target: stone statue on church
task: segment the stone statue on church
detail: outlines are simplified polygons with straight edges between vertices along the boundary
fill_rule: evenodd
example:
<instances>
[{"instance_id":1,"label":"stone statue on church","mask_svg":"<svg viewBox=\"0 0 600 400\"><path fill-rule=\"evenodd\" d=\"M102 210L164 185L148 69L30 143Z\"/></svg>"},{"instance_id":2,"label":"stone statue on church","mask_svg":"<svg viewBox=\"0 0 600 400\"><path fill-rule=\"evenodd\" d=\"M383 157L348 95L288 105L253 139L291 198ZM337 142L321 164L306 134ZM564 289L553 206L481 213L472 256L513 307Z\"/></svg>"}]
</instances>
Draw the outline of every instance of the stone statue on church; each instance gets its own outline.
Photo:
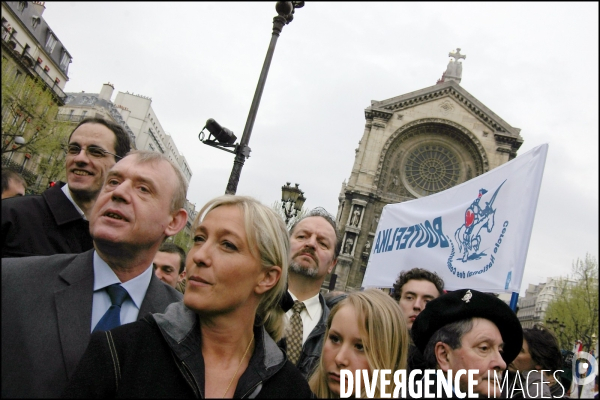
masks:
<instances>
[{"instance_id":1,"label":"stone statue on church","mask_svg":"<svg viewBox=\"0 0 600 400\"><path fill-rule=\"evenodd\" d=\"M353 243L354 241L352 237L348 237L346 240L344 248L344 254L346 254L350 255L352 250Z\"/></svg>"},{"instance_id":2,"label":"stone statue on church","mask_svg":"<svg viewBox=\"0 0 600 400\"><path fill-rule=\"evenodd\" d=\"M372 222L370 231L373 232L375 232L377 228L379 221L379 216L376 216Z\"/></svg>"},{"instance_id":3,"label":"stone statue on church","mask_svg":"<svg viewBox=\"0 0 600 400\"><path fill-rule=\"evenodd\" d=\"M371 244L369 240L368 239L364 247L363 252L363 253L370 254Z\"/></svg>"},{"instance_id":4,"label":"stone statue on church","mask_svg":"<svg viewBox=\"0 0 600 400\"><path fill-rule=\"evenodd\" d=\"M351 225L358 227L360 221L360 217L361 213L360 208L357 206L354 211L353 214L352 220L351 221Z\"/></svg>"}]
</instances>

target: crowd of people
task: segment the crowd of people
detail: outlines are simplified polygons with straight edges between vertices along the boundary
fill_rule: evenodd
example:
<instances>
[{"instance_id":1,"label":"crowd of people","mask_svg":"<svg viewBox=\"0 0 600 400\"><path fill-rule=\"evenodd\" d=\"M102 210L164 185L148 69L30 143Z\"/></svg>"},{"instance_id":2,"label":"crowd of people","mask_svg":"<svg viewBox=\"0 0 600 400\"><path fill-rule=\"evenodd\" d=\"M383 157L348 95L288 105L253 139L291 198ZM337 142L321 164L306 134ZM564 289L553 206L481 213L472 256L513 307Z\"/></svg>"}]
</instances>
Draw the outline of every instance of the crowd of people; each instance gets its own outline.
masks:
<instances>
[{"instance_id":1,"label":"crowd of people","mask_svg":"<svg viewBox=\"0 0 600 400\"><path fill-rule=\"evenodd\" d=\"M4 195L5 189L20 191L18 175L3 172L1 245L2 257L2 397L133 398L156 397L249 398L337 398L346 393L357 396L422 398L429 392L442 397L564 398L570 394L570 377L559 372L563 366L559 346L552 332L541 327L522 329L514 311L494 295L467 288L446 292L443 280L426 266L416 266L400 273L390 294L378 289L322 294L322 285L337 263L343 242L334 217L322 208L314 209L295 222L289 231L279 214L251 197L226 195L209 200L193 221L191 249L187 252L167 239L177 234L188 222L184 204L188 186L179 168L160 153L132 150L129 138L120 126L100 118L85 119L70 134L65 165L67 181L46 190L41 196ZM377 371L405 371L400 380L364 382L345 388L343 371L364 370L369 377ZM446 385L430 379L432 370L449 378ZM458 372L477 369L475 374Z\"/></svg>"}]
</instances>

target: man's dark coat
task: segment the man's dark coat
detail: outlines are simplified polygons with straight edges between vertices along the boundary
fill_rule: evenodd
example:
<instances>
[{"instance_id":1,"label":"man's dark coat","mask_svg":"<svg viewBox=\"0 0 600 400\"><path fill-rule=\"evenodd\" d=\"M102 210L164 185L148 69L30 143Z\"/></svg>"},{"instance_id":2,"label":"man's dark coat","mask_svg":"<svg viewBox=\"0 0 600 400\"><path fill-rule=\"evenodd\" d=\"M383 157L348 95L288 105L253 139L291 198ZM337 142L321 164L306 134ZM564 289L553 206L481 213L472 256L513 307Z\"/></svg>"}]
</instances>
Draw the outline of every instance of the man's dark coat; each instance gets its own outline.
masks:
<instances>
[{"instance_id":1,"label":"man's dark coat","mask_svg":"<svg viewBox=\"0 0 600 400\"><path fill-rule=\"evenodd\" d=\"M88 221L84 220L75 207L60 188L65 184L61 182L39 195L7 198L2 200L1 215L1 238L2 258L9 257L21 257L73 253L81 253L93 248L93 243L90 234Z\"/></svg>"},{"instance_id":2,"label":"man's dark coat","mask_svg":"<svg viewBox=\"0 0 600 400\"><path fill-rule=\"evenodd\" d=\"M80 254L65 254L43 257L11 258L2 260L2 305L1 342L2 358L1 397L27 397L31 398L48 397L59 397L66 386L68 380L74 371L90 340L94 276L93 269L93 250ZM182 295L171 287L163 283L153 274L139 312L138 320L149 313L163 312L169 304L182 300Z\"/></svg>"}]
</instances>

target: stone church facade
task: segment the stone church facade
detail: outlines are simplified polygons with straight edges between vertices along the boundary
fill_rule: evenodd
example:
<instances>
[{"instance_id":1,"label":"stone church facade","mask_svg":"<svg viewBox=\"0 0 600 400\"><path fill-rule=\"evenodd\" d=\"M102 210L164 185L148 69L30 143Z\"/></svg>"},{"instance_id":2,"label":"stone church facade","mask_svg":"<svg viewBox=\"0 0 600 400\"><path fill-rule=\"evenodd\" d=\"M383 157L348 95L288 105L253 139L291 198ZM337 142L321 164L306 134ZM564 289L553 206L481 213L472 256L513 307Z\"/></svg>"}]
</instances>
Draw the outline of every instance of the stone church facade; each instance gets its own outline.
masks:
<instances>
[{"instance_id":1,"label":"stone church facade","mask_svg":"<svg viewBox=\"0 0 600 400\"><path fill-rule=\"evenodd\" d=\"M451 58L446 71L436 85L382 101L371 101L371 105L365 109L365 128L355 155L355 160L349 180L342 184L337 215L337 222L343 237L342 248L335 271L335 290L353 291L360 288L366 268L379 218L385 205L415 199L445 190L484 173L516 157L517 151L523 142L519 128L513 127L460 86L462 66L458 59L465 58L459 51L450 54ZM330 275L323 286L329 288Z\"/></svg>"}]
</instances>

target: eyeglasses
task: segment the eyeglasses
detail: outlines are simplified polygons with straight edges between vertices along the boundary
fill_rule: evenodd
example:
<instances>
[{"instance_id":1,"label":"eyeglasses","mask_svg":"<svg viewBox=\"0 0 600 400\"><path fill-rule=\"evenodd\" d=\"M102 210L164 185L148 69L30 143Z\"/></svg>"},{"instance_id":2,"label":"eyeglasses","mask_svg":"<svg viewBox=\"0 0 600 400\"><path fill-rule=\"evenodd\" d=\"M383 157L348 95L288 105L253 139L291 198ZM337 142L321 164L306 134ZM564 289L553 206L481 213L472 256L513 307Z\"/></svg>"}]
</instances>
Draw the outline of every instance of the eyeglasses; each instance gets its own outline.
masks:
<instances>
[{"instance_id":1,"label":"eyeglasses","mask_svg":"<svg viewBox=\"0 0 600 400\"><path fill-rule=\"evenodd\" d=\"M84 149L87 155L96 158L103 158L107 156L107 155L111 155L115 157L115 159L120 159L123 158L115 154L109 152L97 146L89 146ZM82 148L78 145L72 144L67 145L67 153L75 156L81 153Z\"/></svg>"}]
</instances>

